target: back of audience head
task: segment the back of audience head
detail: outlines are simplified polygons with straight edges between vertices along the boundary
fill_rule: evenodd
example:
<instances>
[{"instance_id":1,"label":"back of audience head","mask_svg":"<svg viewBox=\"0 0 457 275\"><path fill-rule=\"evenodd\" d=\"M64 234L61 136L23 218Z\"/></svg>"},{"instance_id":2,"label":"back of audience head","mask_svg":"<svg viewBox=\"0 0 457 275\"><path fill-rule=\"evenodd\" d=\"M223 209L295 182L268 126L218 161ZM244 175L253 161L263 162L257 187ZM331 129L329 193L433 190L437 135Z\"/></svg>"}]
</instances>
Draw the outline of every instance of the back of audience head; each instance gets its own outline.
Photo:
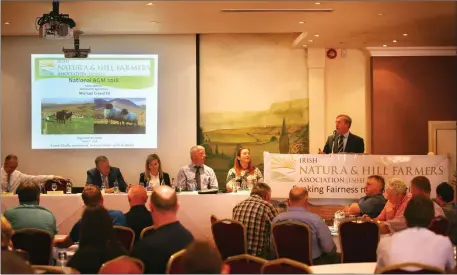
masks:
<instances>
[{"instance_id":1,"label":"back of audience head","mask_svg":"<svg viewBox=\"0 0 457 275\"><path fill-rule=\"evenodd\" d=\"M81 247L90 245L91 246L105 247L109 241L114 240L114 231L111 217L108 212L103 206L99 205L86 207L81 219L80 236L80 245Z\"/></svg>"},{"instance_id":2,"label":"back of audience head","mask_svg":"<svg viewBox=\"0 0 457 275\"><path fill-rule=\"evenodd\" d=\"M430 226L433 219L435 215L433 201L429 198L423 194L419 194L411 198L411 199L408 203L406 208L404 214L408 227L418 227L427 228Z\"/></svg>"},{"instance_id":3,"label":"back of audience head","mask_svg":"<svg viewBox=\"0 0 457 275\"><path fill-rule=\"evenodd\" d=\"M14 232L10 223L2 214L1 219L1 247L2 251L4 250L8 250L8 248L12 246L11 240L11 236L12 236Z\"/></svg>"},{"instance_id":4,"label":"back of audience head","mask_svg":"<svg viewBox=\"0 0 457 275\"><path fill-rule=\"evenodd\" d=\"M195 241L187 248L183 255L182 262L185 275L186 274L229 274L230 269L229 266L224 263L220 254L218 250L207 242L201 241Z\"/></svg>"},{"instance_id":5,"label":"back of audience head","mask_svg":"<svg viewBox=\"0 0 457 275\"><path fill-rule=\"evenodd\" d=\"M408 189L404 181L398 178L393 178L391 179L390 179L386 186L385 190L387 194L387 198L390 202L395 204L400 203L407 193Z\"/></svg>"},{"instance_id":6,"label":"back of audience head","mask_svg":"<svg viewBox=\"0 0 457 275\"><path fill-rule=\"evenodd\" d=\"M16 191L20 204L26 203L37 202L39 203L40 193L40 187L38 184L31 181L23 181L18 187Z\"/></svg>"},{"instance_id":7,"label":"back of audience head","mask_svg":"<svg viewBox=\"0 0 457 275\"><path fill-rule=\"evenodd\" d=\"M307 207L308 203L308 191L306 188L302 187L295 186L290 190L289 194L288 203L289 206L296 206Z\"/></svg>"},{"instance_id":8,"label":"back of audience head","mask_svg":"<svg viewBox=\"0 0 457 275\"><path fill-rule=\"evenodd\" d=\"M97 186L93 185L90 184L85 186L82 192L82 197L83 201L86 206L95 206L100 204L103 205L103 198L100 190Z\"/></svg>"},{"instance_id":9,"label":"back of audience head","mask_svg":"<svg viewBox=\"0 0 457 275\"><path fill-rule=\"evenodd\" d=\"M428 178L424 176L415 176L411 181L411 192L412 196L415 196L420 194L428 196L430 196L431 190L431 184Z\"/></svg>"},{"instance_id":10,"label":"back of audience head","mask_svg":"<svg viewBox=\"0 0 457 275\"><path fill-rule=\"evenodd\" d=\"M446 182L443 182L437 186L436 190L437 200L440 205L444 205L453 201L454 199L454 193L455 193L454 189L451 185Z\"/></svg>"},{"instance_id":11,"label":"back of audience head","mask_svg":"<svg viewBox=\"0 0 457 275\"><path fill-rule=\"evenodd\" d=\"M145 205L148 199L146 189L141 185L135 185L130 188L129 187L128 196L129 203L131 207L138 205Z\"/></svg>"},{"instance_id":12,"label":"back of audience head","mask_svg":"<svg viewBox=\"0 0 457 275\"><path fill-rule=\"evenodd\" d=\"M4 274L34 274L34 272L30 264L23 259L13 251L2 251L1 256L1 273Z\"/></svg>"},{"instance_id":13,"label":"back of audience head","mask_svg":"<svg viewBox=\"0 0 457 275\"><path fill-rule=\"evenodd\" d=\"M271 188L268 184L264 183L257 183L253 188L250 194L251 196L253 195L257 195L266 201L270 201L271 199Z\"/></svg>"}]
</instances>

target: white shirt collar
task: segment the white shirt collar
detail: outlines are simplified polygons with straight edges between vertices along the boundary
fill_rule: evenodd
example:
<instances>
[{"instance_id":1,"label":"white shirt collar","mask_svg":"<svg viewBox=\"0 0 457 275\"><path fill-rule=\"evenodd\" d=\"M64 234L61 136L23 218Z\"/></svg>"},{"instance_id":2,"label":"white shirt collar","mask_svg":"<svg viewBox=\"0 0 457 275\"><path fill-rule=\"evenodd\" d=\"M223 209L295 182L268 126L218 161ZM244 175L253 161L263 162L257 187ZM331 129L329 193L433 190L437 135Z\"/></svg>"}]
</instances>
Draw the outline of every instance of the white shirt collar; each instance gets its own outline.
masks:
<instances>
[{"instance_id":1,"label":"white shirt collar","mask_svg":"<svg viewBox=\"0 0 457 275\"><path fill-rule=\"evenodd\" d=\"M347 132L342 136L347 139L349 135L350 132L349 131Z\"/></svg>"}]
</instances>

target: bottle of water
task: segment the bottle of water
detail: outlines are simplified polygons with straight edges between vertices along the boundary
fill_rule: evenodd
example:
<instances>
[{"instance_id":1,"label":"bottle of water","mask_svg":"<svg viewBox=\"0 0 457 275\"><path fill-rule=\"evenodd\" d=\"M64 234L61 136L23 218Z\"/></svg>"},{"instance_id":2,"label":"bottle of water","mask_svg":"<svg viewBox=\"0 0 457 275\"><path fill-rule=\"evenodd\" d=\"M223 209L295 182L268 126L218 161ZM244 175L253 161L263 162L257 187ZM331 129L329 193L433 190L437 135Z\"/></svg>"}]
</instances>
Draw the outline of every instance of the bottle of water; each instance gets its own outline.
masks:
<instances>
[{"instance_id":1,"label":"bottle of water","mask_svg":"<svg viewBox=\"0 0 457 275\"><path fill-rule=\"evenodd\" d=\"M119 193L119 185L117 181L118 180L114 181L113 185L114 187L114 193Z\"/></svg>"},{"instance_id":2,"label":"bottle of water","mask_svg":"<svg viewBox=\"0 0 457 275\"><path fill-rule=\"evenodd\" d=\"M70 180L68 180L66 186L66 194L72 194L72 184Z\"/></svg>"},{"instance_id":3,"label":"bottle of water","mask_svg":"<svg viewBox=\"0 0 457 275\"><path fill-rule=\"evenodd\" d=\"M59 249L57 252L57 266L60 266L62 268L66 267L67 261L67 250L65 249Z\"/></svg>"}]
</instances>

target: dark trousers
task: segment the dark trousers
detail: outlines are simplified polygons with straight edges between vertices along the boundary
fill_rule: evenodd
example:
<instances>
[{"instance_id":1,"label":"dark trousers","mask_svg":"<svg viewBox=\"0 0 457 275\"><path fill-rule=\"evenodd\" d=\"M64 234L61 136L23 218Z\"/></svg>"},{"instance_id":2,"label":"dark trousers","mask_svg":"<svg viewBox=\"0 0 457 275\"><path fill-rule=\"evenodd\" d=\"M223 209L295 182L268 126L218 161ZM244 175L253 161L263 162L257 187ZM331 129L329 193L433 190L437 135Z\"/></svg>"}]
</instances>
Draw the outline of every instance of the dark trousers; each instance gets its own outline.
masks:
<instances>
[{"instance_id":1,"label":"dark trousers","mask_svg":"<svg viewBox=\"0 0 457 275\"><path fill-rule=\"evenodd\" d=\"M339 253L333 252L335 253L325 253L320 256L320 257L313 259L313 265L321 265L332 264L341 263L341 254Z\"/></svg>"}]
</instances>

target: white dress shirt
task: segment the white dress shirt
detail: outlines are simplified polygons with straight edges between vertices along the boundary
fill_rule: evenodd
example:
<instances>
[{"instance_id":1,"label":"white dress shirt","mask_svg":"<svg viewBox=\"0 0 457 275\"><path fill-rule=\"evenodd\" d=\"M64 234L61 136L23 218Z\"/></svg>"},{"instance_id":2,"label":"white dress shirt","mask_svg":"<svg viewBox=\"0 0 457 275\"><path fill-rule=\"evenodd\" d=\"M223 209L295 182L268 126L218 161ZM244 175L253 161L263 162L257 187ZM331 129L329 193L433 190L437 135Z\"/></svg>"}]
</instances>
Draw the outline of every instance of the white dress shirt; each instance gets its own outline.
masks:
<instances>
[{"instance_id":1,"label":"white dress shirt","mask_svg":"<svg viewBox=\"0 0 457 275\"><path fill-rule=\"evenodd\" d=\"M160 178L159 173L155 176L151 174L150 173L149 183L148 181L149 188L150 186L152 190L153 189L159 186L160 186Z\"/></svg>"},{"instance_id":2,"label":"white dress shirt","mask_svg":"<svg viewBox=\"0 0 457 275\"><path fill-rule=\"evenodd\" d=\"M48 180L51 180L55 177L52 175L36 175L38 176L28 175L23 173L16 169L10 176L10 192L16 192L16 190L20 183L24 181L32 181L39 184ZM5 171L3 166L1 169L2 184L1 189L2 187L2 192L7 192L8 179L8 175Z\"/></svg>"},{"instance_id":3,"label":"white dress shirt","mask_svg":"<svg viewBox=\"0 0 457 275\"><path fill-rule=\"evenodd\" d=\"M377 250L377 265L376 269L383 268L387 266L409 262L416 262L446 270L452 269L455 265L453 257L453 249L452 244L449 238L444 236L438 235L431 231L425 228L413 227L415 228L408 228L392 235L380 239ZM405 268L409 271L415 271L419 268Z\"/></svg>"}]
</instances>

